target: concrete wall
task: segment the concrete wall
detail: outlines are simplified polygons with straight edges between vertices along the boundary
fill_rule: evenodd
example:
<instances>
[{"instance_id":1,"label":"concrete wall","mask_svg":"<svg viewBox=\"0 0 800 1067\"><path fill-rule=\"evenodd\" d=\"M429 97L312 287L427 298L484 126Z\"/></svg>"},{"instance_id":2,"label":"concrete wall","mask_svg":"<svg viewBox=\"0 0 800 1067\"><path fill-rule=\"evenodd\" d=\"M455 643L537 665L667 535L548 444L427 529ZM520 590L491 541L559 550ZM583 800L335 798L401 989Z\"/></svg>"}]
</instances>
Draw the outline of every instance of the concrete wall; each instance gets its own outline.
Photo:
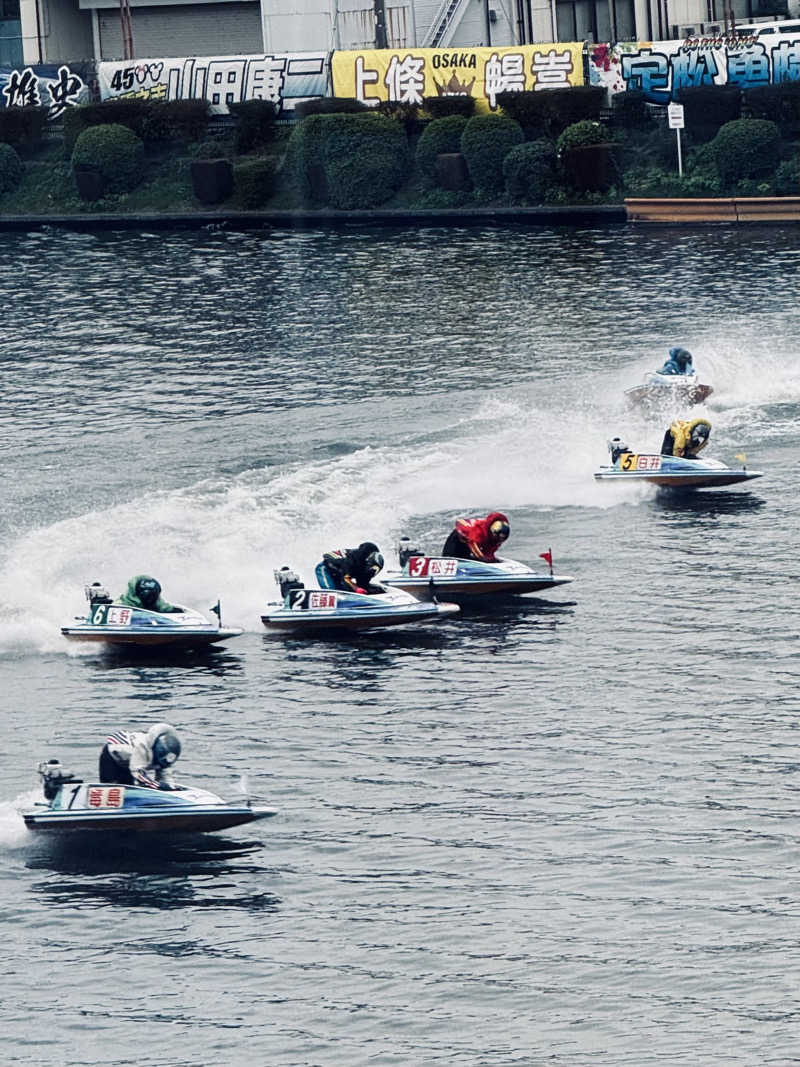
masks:
<instances>
[{"instance_id":1,"label":"concrete wall","mask_svg":"<svg viewBox=\"0 0 800 1067\"><path fill-rule=\"evenodd\" d=\"M75 62L90 59L94 57L90 12L79 10L78 0L39 0L40 17L42 21L42 40L43 63Z\"/></svg>"}]
</instances>

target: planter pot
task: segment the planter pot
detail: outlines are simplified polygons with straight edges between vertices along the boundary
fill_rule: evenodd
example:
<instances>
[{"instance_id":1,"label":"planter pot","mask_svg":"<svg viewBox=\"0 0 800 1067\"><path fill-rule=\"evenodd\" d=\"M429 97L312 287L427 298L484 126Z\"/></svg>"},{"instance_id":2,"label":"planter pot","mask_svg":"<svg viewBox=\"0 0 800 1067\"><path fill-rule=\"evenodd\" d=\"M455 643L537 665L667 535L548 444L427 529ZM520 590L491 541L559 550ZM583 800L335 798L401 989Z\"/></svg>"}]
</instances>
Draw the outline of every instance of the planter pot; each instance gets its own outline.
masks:
<instances>
[{"instance_id":1,"label":"planter pot","mask_svg":"<svg viewBox=\"0 0 800 1067\"><path fill-rule=\"evenodd\" d=\"M190 168L193 191L195 198L202 203L210 205L221 203L231 195L233 188L233 173L232 164L227 160L221 159L201 160L192 161Z\"/></svg>"},{"instance_id":2,"label":"planter pot","mask_svg":"<svg viewBox=\"0 0 800 1067\"><path fill-rule=\"evenodd\" d=\"M100 168L87 164L79 164L73 167L73 174L78 194L81 199L90 202L98 200L104 195L105 184Z\"/></svg>"},{"instance_id":3,"label":"planter pot","mask_svg":"<svg viewBox=\"0 0 800 1067\"><path fill-rule=\"evenodd\" d=\"M564 154L563 163L566 179L578 191L605 191L620 180L620 172L616 157L620 147L615 143L604 143L569 149Z\"/></svg>"},{"instance_id":4,"label":"planter pot","mask_svg":"<svg viewBox=\"0 0 800 1067\"><path fill-rule=\"evenodd\" d=\"M467 189L470 183L469 175L464 155L460 153L446 153L437 155L436 160L436 175L437 183L441 188L452 191Z\"/></svg>"}]
</instances>

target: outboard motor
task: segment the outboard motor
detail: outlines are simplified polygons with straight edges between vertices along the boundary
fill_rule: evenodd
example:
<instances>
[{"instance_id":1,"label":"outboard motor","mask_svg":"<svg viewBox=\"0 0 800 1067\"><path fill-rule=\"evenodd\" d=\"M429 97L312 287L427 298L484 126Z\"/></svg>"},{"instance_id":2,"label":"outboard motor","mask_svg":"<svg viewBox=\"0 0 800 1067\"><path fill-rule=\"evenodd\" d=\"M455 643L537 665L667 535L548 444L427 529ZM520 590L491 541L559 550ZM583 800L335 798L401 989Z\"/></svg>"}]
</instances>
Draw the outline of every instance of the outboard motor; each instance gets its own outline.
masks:
<instances>
[{"instance_id":1,"label":"outboard motor","mask_svg":"<svg viewBox=\"0 0 800 1067\"><path fill-rule=\"evenodd\" d=\"M425 554L406 536L400 538L397 544L396 549L401 569L405 567L411 557Z\"/></svg>"},{"instance_id":2,"label":"outboard motor","mask_svg":"<svg viewBox=\"0 0 800 1067\"><path fill-rule=\"evenodd\" d=\"M610 452L612 463L616 464L617 461L622 454L630 451L629 447L620 437L616 437L608 442L608 447Z\"/></svg>"},{"instance_id":3,"label":"outboard motor","mask_svg":"<svg viewBox=\"0 0 800 1067\"><path fill-rule=\"evenodd\" d=\"M58 759L53 759L39 763L37 769L43 781L43 790L45 798L50 801L54 799L63 785L80 781L69 772L65 771Z\"/></svg>"},{"instance_id":4,"label":"outboard motor","mask_svg":"<svg viewBox=\"0 0 800 1067\"><path fill-rule=\"evenodd\" d=\"M284 599L294 590L301 590L305 588L304 584L296 573L285 565L284 567L274 570L274 578L279 587L281 595Z\"/></svg>"},{"instance_id":5,"label":"outboard motor","mask_svg":"<svg viewBox=\"0 0 800 1067\"><path fill-rule=\"evenodd\" d=\"M112 604L113 601L108 592L98 581L89 585L85 586L85 595L92 608L99 605Z\"/></svg>"}]
</instances>

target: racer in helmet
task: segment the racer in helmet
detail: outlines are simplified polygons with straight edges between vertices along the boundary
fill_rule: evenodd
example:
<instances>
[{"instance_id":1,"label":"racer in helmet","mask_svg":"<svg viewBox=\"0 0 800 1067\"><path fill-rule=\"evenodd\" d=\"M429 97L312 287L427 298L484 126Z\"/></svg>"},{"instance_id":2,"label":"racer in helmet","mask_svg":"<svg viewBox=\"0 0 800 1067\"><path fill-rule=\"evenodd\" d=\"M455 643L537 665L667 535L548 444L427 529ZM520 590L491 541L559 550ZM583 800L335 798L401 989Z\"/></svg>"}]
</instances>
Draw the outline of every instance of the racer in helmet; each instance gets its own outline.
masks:
<instances>
[{"instance_id":1,"label":"racer in helmet","mask_svg":"<svg viewBox=\"0 0 800 1067\"><path fill-rule=\"evenodd\" d=\"M161 585L156 579L148 575L137 575L130 579L126 590L115 603L136 608L140 608L161 613L178 613L185 610L178 606L174 606L162 599L161 594Z\"/></svg>"},{"instance_id":2,"label":"racer in helmet","mask_svg":"<svg viewBox=\"0 0 800 1067\"><path fill-rule=\"evenodd\" d=\"M661 455L681 457L687 459L698 459L698 454L707 444L710 436L711 426L710 422L702 417L692 420L676 420L671 423L665 434L662 444Z\"/></svg>"},{"instance_id":3,"label":"racer in helmet","mask_svg":"<svg viewBox=\"0 0 800 1067\"><path fill-rule=\"evenodd\" d=\"M680 347L673 347L669 349L669 358L664 364L659 373L667 375L690 375L694 373L694 369L692 363L692 356L690 352L684 348Z\"/></svg>"},{"instance_id":4,"label":"racer in helmet","mask_svg":"<svg viewBox=\"0 0 800 1067\"><path fill-rule=\"evenodd\" d=\"M384 565L384 559L378 547L372 542L362 542L357 548L333 550L324 554L322 561L316 566L316 576L322 589L336 589L347 592L368 593L382 592L382 587L373 585L373 581Z\"/></svg>"},{"instance_id":5,"label":"racer in helmet","mask_svg":"<svg viewBox=\"0 0 800 1067\"><path fill-rule=\"evenodd\" d=\"M101 782L134 785L167 790L176 788L172 776L172 767L181 754L181 742L174 728L169 723L159 722L150 727L146 732L119 730L108 736L99 758L99 776Z\"/></svg>"},{"instance_id":6,"label":"racer in helmet","mask_svg":"<svg viewBox=\"0 0 800 1067\"><path fill-rule=\"evenodd\" d=\"M500 512L492 512L484 518L457 519L454 528L447 538L442 550L442 556L469 559L476 559L485 562L498 562L496 552L509 536L510 526L507 516Z\"/></svg>"}]
</instances>

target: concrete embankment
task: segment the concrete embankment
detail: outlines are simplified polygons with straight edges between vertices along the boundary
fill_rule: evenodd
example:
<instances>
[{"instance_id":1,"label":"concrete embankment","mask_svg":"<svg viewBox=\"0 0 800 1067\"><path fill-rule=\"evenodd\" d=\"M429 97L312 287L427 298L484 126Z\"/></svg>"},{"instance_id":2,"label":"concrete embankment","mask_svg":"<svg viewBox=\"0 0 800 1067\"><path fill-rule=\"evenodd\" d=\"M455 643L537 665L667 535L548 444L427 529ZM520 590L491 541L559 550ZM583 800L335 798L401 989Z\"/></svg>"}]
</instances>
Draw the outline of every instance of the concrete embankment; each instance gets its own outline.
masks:
<instances>
[{"instance_id":1,"label":"concrete embankment","mask_svg":"<svg viewBox=\"0 0 800 1067\"><path fill-rule=\"evenodd\" d=\"M800 196L792 197L685 199L673 199L631 198L624 200L628 221L661 224L692 224L715 223L729 224L748 223L773 224L800 223Z\"/></svg>"}]
</instances>

